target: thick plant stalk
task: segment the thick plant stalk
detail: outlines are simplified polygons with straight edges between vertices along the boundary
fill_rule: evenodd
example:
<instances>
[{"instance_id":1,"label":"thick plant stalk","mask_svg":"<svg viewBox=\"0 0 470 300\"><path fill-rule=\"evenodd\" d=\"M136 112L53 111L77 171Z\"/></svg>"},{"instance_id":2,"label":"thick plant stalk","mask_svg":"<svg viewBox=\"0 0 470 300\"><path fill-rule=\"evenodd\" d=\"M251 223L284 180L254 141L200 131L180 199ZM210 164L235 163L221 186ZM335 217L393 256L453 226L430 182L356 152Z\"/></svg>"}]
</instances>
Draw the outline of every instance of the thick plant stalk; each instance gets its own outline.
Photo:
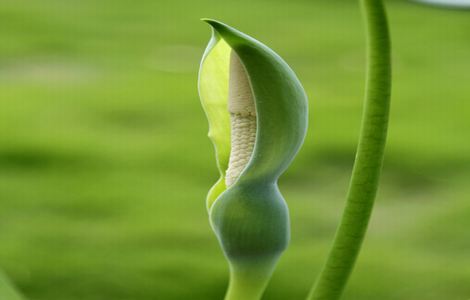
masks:
<instances>
[{"instance_id":1,"label":"thick plant stalk","mask_svg":"<svg viewBox=\"0 0 470 300\"><path fill-rule=\"evenodd\" d=\"M382 0L361 0L362 7L366 22L368 61L366 92L362 124L358 147L347 199L346 206L327 261L316 283L312 289L308 298L310 300L334 300L340 298L353 268L365 235L373 206L382 166L388 125L391 82L391 62L389 33L385 9Z\"/></svg>"}]
</instances>

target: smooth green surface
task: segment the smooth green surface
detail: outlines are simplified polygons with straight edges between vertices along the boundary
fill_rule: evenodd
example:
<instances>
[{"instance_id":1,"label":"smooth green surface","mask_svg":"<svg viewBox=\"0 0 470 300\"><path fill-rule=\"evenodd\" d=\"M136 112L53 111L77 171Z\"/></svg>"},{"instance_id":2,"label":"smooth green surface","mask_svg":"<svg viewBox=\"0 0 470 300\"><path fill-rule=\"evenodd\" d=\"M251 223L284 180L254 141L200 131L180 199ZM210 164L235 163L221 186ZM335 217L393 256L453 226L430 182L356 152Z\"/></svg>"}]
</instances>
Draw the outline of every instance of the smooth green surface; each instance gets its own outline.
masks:
<instances>
[{"instance_id":1,"label":"smooth green surface","mask_svg":"<svg viewBox=\"0 0 470 300\"><path fill-rule=\"evenodd\" d=\"M214 20L204 19L213 27L213 35L203 57L199 78L199 90L202 103L209 121L209 135L216 149L216 158L221 178L210 191L208 197L210 221L213 229L229 262L231 276L226 300L259 300L281 254L287 247L290 235L288 208L277 186L277 180L291 162L304 140L307 128L308 111L306 94L298 78L288 65L275 53L265 45L245 34L223 23ZM235 183L224 191L220 186L224 176L229 154L230 141L225 138L231 135L226 123L229 113L228 108L227 67L230 55L226 45L237 54L246 71L256 108L256 140L251 158Z\"/></svg>"},{"instance_id":2,"label":"smooth green surface","mask_svg":"<svg viewBox=\"0 0 470 300\"><path fill-rule=\"evenodd\" d=\"M367 64L366 87L362 122L357 150L345 208L328 258L308 298L314 300L333 300L340 299L354 266L366 233L379 184L387 135L389 118L391 85L391 71L392 67L390 37L385 6L381 0L361 0L360 3L362 7L367 39Z\"/></svg>"},{"instance_id":3,"label":"smooth green surface","mask_svg":"<svg viewBox=\"0 0 470 300\"><path fill-rule=\"evenodd\" d=\"M196 91L197 71L209 35L208 26L198 20L205 16L216 17L263 41L280 54L298 74L310 98L311 118L306 143L281 181L279 186L289 203L292 233L290 246L283 256L266 293L265 300L304 299L329 250L343 207L359 132L365 76L365 44L360 11L356 1L224 1L114 1L4 0L0 2L0 266L29 300L145 300L222 300L228 283L228 268L213 233L208 228L204 197L218 176L212 144L204 137L208 128ZM394 49L394 78L392 116L382 181L365 244L343 299L422 300L467 299L470 294L470 231L470 184L470 115L469 88L470 18L466 12L441 10L407 2L387 1Z\"/></svg>"}]
</instances>

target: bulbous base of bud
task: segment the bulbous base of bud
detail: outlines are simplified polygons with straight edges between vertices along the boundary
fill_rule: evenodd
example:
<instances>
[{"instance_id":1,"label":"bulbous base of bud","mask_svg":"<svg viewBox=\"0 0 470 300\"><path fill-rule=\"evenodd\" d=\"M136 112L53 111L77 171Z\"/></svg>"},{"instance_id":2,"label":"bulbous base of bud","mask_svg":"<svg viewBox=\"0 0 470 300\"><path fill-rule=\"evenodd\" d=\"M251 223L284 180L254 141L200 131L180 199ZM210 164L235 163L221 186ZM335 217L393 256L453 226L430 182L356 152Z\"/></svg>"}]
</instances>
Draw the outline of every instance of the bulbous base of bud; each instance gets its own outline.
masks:
<instances>
[{"instance_id":1,"label":"bulbous base of bud","mask_svg":"<svg viewBox=\"0 0 470 300\"><path fill-rule=\"evenodd\" d=\"M286 204L276 185L272 183L246 183L240 182L230 188L220 195L211 208L210 213L211 224L231 267L231 280L228 294L226 299L238 299L242 300L259 299L267 283L280 256L289 243L290 231L288 209ZM244 286L243 291L237 286ZM250 298L245 293L251 293ZM239 294L244 293L243 297Z\"/></svg>"}]
</instances>

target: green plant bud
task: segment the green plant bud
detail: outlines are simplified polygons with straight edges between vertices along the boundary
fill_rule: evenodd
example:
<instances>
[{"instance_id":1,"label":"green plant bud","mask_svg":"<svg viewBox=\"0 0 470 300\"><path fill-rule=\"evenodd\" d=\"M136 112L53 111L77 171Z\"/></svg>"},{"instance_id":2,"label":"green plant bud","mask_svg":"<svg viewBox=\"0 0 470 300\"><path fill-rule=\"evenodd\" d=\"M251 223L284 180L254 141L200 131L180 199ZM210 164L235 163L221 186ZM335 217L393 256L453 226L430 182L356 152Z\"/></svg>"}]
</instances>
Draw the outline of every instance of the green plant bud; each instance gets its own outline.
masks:
<instances>
[{"instance_id":1,"label":"green plant bud","mask_svg":"<svg viewBox=\"0 0 470 300\"><path fill-rule=\"evenodd\" d=\"M209 122L209 136L214 145L220 177L209 193L207 203L212 227L230 264L231 272L231 280L227 299L259 299L280 255L287 246L289 239L289 225L288 208L277 186L278 179L292 161L304 140L307 126L307 97L297 77L287 64L269 48L252 38L222 23L211 20L204 20L212 26L213 34L202 60L199 77L199 90L201 101Z\"/></svg>"}]
</instances>

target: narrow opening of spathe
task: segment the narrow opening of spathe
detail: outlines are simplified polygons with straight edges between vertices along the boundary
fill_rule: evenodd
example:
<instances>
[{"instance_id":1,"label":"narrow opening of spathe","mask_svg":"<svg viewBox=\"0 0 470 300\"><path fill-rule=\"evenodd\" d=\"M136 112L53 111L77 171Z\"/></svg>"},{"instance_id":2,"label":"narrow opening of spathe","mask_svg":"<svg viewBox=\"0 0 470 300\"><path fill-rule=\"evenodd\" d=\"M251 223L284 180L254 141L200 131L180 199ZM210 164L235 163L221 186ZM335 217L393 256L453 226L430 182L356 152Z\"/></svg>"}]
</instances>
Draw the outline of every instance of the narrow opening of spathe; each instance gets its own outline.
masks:
<instances>
[{"instance_id":1,"label":"narrow opening of spathe","mask_svg":"<svg viewBox=\"0 0 470 300\"><path fill-rule=\"evenodd\" d=\"M236 52L232 50L230 55L229 76L228 99L228 110L230 114L231 132L231 148L228 168L226 171L225 181L227 188L235 183L249 162L253 153L256 139L257 127L257 114L253 95L249 79L244 66Z\"/></svg>"}]
</instances>

